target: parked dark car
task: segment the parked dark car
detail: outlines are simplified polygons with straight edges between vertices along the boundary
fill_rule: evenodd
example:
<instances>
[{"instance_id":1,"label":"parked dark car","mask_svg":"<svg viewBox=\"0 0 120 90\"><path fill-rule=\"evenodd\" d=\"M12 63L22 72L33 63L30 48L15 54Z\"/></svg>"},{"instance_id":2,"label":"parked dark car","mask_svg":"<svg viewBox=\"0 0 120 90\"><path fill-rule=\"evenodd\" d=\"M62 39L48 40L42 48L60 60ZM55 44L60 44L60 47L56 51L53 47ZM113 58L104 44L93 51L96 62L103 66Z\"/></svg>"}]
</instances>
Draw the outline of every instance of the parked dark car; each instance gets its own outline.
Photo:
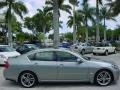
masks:
<instances>
[{"instance_id":1,"label":"parked dark car","mask_svg":"<svg viewBox=\"0 0 120 90\"><path fill-rule=\"evenodd\" d=\"M24 44L19 46L16 48L16 52L17 50L20 54L24 54L30 51L39 49L39 47L38 47L34 44Z\"/></svg>"}]
</instances>

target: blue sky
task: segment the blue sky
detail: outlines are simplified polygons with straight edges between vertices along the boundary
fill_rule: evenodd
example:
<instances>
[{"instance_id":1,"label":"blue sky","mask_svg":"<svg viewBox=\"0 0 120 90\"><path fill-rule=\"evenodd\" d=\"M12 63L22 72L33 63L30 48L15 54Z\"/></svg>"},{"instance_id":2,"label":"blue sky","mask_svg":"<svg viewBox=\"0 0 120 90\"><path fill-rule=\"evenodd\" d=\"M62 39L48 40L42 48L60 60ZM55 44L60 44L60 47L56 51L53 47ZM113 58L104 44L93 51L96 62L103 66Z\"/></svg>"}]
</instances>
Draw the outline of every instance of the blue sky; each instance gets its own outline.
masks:
<instances>
[{"instance_id":1,"label":"blue sky","mask_svg":"<svg viewBox=\"0 0 120 90\"><path fill-rule=\"evenodd\" d=\"M26 15L24 16L32 16L37 12L35 11L39 8L42 8L45 4L45 0L21 0L19 1L23 1L27 7L29 11L30 12ZM72 32L72 28L68 28L66 24L66 23L68 19L69 14L68 14L65 12L61 11L61 15L60 20L63 21L63 25L62 23L63 28L61 30L60 28L60 33L71 32ZM120 17L120 16L118 16L116 18L117 22L116 22L109 20L106 22L107 28L113 29L117 26L115 25L119 25L120 19L119 17ZM96 0L89 0L89 3L91 7L95 7L96 3ZM65 3L68 4L68 0L66 0ZM79 1L81 2L82 0Z\"/></svg>"}]
</instances>

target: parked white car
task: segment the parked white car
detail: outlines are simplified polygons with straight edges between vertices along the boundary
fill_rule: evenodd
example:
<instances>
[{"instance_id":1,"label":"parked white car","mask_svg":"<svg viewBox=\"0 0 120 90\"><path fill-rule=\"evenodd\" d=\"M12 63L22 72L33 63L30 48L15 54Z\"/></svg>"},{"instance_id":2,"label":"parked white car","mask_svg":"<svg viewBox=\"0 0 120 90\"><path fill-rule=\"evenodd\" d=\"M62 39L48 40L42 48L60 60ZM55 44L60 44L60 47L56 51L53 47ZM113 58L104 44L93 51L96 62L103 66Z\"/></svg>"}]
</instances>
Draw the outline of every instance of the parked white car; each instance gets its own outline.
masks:
<instances>
[{"instance_id":1,"label":"parked white car","mask_svg":"<svg viewBox=\"0 0 120 90\"><path fill-rule=\"evenodd\" d=\"M114 47L109 43L106 43L102 44L104 43L99 43L98 45L97 43L93 50L93 55L100 54L105 54L106 56L110 53L116 53L116 48Z\"/></svg>"},{"instance_id":2,"label":"parked white car","mask_svg":"<svg viewBox=\"0 0 120 90\"><path fill-rule=\"evenodd\" d=\"M73 45L69 48L72 50L82 54L83 55L86 53L92 53L93 51L94 46L90 45L92 44L86 43L78 43Z\"/></svg>"},{"instance_id":3,"label":"parked white car","mask_svg":"<svg viewBox=\"0 0 120 90\"><path fill-rule=\"evenodd\" d=\"M19 53L9 46L7 45L0 45L0 65L3 65L4 64L4 60L5 61L10 57L15 57L20 55L20 53Z\"/></svg>"}]
</instances>

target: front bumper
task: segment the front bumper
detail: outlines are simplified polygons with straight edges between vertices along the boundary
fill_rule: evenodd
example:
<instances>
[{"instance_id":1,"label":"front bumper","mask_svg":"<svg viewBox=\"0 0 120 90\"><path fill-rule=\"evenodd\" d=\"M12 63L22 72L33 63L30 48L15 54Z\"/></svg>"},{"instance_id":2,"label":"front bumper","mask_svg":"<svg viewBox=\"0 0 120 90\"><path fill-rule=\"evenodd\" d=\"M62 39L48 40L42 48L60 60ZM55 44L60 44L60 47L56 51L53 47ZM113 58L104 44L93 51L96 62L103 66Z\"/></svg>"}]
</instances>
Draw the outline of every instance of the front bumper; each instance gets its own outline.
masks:
<instances>
[{"instance_id":1,"label":"front bumper","mask_svg":"<svg viewBox=\"0 0 120 90\"><path fill-rule=\"evenodd\" d=\"M113 71L114 79L114 80L116 83L119 79L120 74L120 70L118 69L117 69Z\"/></svg>"}]
</instances>

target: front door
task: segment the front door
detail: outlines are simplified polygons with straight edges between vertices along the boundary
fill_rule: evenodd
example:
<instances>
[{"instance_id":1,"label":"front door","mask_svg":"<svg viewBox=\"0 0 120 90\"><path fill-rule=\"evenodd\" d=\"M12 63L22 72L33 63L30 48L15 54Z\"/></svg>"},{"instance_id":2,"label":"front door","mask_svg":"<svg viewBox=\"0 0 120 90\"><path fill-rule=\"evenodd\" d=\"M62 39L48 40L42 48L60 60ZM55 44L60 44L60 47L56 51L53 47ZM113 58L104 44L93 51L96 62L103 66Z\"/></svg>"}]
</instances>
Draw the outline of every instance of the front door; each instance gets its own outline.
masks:
<instances>
[{"instance_id":1,"label":"front door","mask_svg":"<svg viewBox=\"0 0 120 90\"><path fill-rule=\"evenodd\" d=\"M88 79L88 68L86 67L84 62L82 63L78 63L77 60L79 58L74 55L68 52L58 51L56 52L58 63L57 61L58 67L58 80L69 81L75 81L73 80L78 81L76 80L81 81L88 81L89 77Z\"/></svg>"}]
</instances>

